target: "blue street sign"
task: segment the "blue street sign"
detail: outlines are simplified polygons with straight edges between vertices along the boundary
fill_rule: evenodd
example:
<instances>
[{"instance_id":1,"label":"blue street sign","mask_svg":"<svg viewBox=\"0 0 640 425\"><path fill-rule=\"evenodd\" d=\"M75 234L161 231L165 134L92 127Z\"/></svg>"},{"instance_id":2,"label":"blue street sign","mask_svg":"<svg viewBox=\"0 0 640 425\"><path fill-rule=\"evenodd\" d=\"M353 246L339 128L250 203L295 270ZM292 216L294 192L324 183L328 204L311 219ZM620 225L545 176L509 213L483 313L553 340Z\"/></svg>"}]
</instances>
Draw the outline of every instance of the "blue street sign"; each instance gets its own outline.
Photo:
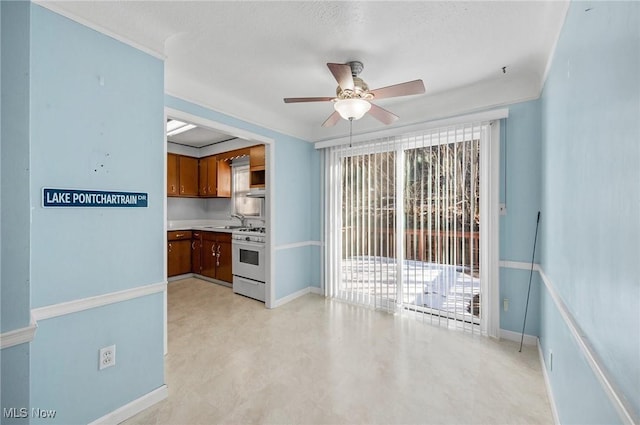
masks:
<instances>
[{"instance_id":1,"label":"blue street sign","mask_svg":"<svg viewBox=\"0 0 640 425\"><path fill-rule=\"evenodd\" d=\"M43 207L148 207L148 193L83 190L69 189L43 188Z\"/></svg>"}]
</instances>

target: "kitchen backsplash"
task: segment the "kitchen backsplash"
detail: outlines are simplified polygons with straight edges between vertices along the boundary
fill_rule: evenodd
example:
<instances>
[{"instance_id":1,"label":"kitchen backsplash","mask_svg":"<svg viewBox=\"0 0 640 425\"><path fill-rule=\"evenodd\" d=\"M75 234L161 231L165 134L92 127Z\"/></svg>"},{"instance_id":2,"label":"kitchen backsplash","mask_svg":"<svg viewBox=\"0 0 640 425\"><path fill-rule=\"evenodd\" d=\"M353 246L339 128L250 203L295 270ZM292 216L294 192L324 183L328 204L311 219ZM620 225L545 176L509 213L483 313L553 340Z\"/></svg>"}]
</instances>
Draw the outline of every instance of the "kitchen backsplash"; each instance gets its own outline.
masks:
<instances>
[{"instance_id":1,"label":"kitchen backsplash","mask_svg":"<svg viewBox=\"0 0 640 425\"><path fill-rule=\"evenodd\" d=\"M223 199L173 198L169 197L167 200L167 220L229 220L231 212L231 199Z\"/></svg>"}]
</instances>

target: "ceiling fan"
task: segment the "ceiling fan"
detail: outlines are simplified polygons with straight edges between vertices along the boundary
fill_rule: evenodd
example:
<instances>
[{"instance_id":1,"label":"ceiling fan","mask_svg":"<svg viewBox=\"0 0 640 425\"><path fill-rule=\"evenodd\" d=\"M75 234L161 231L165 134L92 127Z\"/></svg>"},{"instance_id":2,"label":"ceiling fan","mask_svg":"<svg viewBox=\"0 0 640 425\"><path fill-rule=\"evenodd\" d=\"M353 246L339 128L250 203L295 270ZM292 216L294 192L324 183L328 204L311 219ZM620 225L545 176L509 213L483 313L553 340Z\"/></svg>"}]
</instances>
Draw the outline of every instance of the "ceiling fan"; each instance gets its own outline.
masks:
<instances>
[{"instance_id":1,"label":"ceiling fan","mask_svg":"<svg viewBox=\"0 0 640 425\"><path fill-rule=\"evenodd\" d=\"M360 61L352 61L345 64L327 63L328 68L338 83L335 97L318 97L284 98L284 103L317 102L333 102L335 111L324 122L321 126L326 127L334 126L341 117L349 121L360 119L368 112L375 118L388 126L400 117L370 102L373 100L425 93L425 88L422 80L416 80L385 87L369 91L368 85L358 76L364 67Z\"/></svg>"}]
</instances>

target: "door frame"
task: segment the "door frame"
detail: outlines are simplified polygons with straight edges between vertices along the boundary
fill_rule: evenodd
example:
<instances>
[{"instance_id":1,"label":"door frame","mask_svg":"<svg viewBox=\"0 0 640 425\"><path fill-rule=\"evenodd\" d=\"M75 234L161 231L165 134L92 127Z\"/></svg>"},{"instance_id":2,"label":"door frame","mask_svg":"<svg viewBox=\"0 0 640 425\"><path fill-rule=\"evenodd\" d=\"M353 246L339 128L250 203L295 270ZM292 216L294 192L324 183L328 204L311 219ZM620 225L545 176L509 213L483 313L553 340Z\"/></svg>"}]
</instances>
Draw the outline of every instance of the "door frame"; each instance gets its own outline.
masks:
<instances>
[{"instance_id":1,"label":"door frame","mask_svg":"<svg viewBox=\"0 0 640 425\"><path fill-rule=\"evenodd\" d=\"M247 141L265 145L265 160L267 167L265 178L265 227L269 230L266 234L265 251L265 287L266 291L265 298L265 307L270 309L274 307L275 297L273 255L274 251L273 245L275 230L275 204L273 200L275 179L273 173L275 166L275 139L213 120L196 115L177 109L165 106L164 111L164 123L168 117L194 124L200 127L227 134ZM168 353L167 314L167 290L164 294L164 354ZM162 240L166 240L167 224L167 201L166 184L163 184L164 189L164 201L163 205L164 211L164 236ZM167 164L167 140L165 131L164 148L164 178L166 182ZM167 281L167 257L165 248L164 265L165 281Z\"/></svg>"}]
</instances>

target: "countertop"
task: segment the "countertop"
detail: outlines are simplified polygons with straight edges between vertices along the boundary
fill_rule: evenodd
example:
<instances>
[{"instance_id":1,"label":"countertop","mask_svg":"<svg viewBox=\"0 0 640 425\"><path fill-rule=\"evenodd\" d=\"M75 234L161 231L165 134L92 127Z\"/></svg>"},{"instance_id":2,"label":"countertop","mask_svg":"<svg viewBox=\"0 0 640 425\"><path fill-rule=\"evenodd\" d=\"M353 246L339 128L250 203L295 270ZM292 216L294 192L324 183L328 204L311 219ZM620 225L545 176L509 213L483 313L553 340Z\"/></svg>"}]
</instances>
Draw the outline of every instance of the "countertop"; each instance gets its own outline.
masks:
<instances>
[{"instance_id":1,"label":"countertop","mask_svg":"<svg viewBox=\"0 0 640 425\"><path fill-rule=\"evenodd\" d=\"M225 226L239 226L239 222L233 222L214 220L171 220L167 222L167 231L192 230L207 231L231 233L234 229L225 228Z\"/></svg>"},{"instance_id":2,"label":"countertop","mask_svg":"<svg viewBox=\"0 0 640 425\"><path fill-rule=\"evenodd\" d=\"M239 220L210 220L167 220L167 231L191 230L220 232L231 233L241 227ZM247 227L261 227L265 225L264 220L255 218L249 218L247 221Z\"/></svg>"}]
</instances>

